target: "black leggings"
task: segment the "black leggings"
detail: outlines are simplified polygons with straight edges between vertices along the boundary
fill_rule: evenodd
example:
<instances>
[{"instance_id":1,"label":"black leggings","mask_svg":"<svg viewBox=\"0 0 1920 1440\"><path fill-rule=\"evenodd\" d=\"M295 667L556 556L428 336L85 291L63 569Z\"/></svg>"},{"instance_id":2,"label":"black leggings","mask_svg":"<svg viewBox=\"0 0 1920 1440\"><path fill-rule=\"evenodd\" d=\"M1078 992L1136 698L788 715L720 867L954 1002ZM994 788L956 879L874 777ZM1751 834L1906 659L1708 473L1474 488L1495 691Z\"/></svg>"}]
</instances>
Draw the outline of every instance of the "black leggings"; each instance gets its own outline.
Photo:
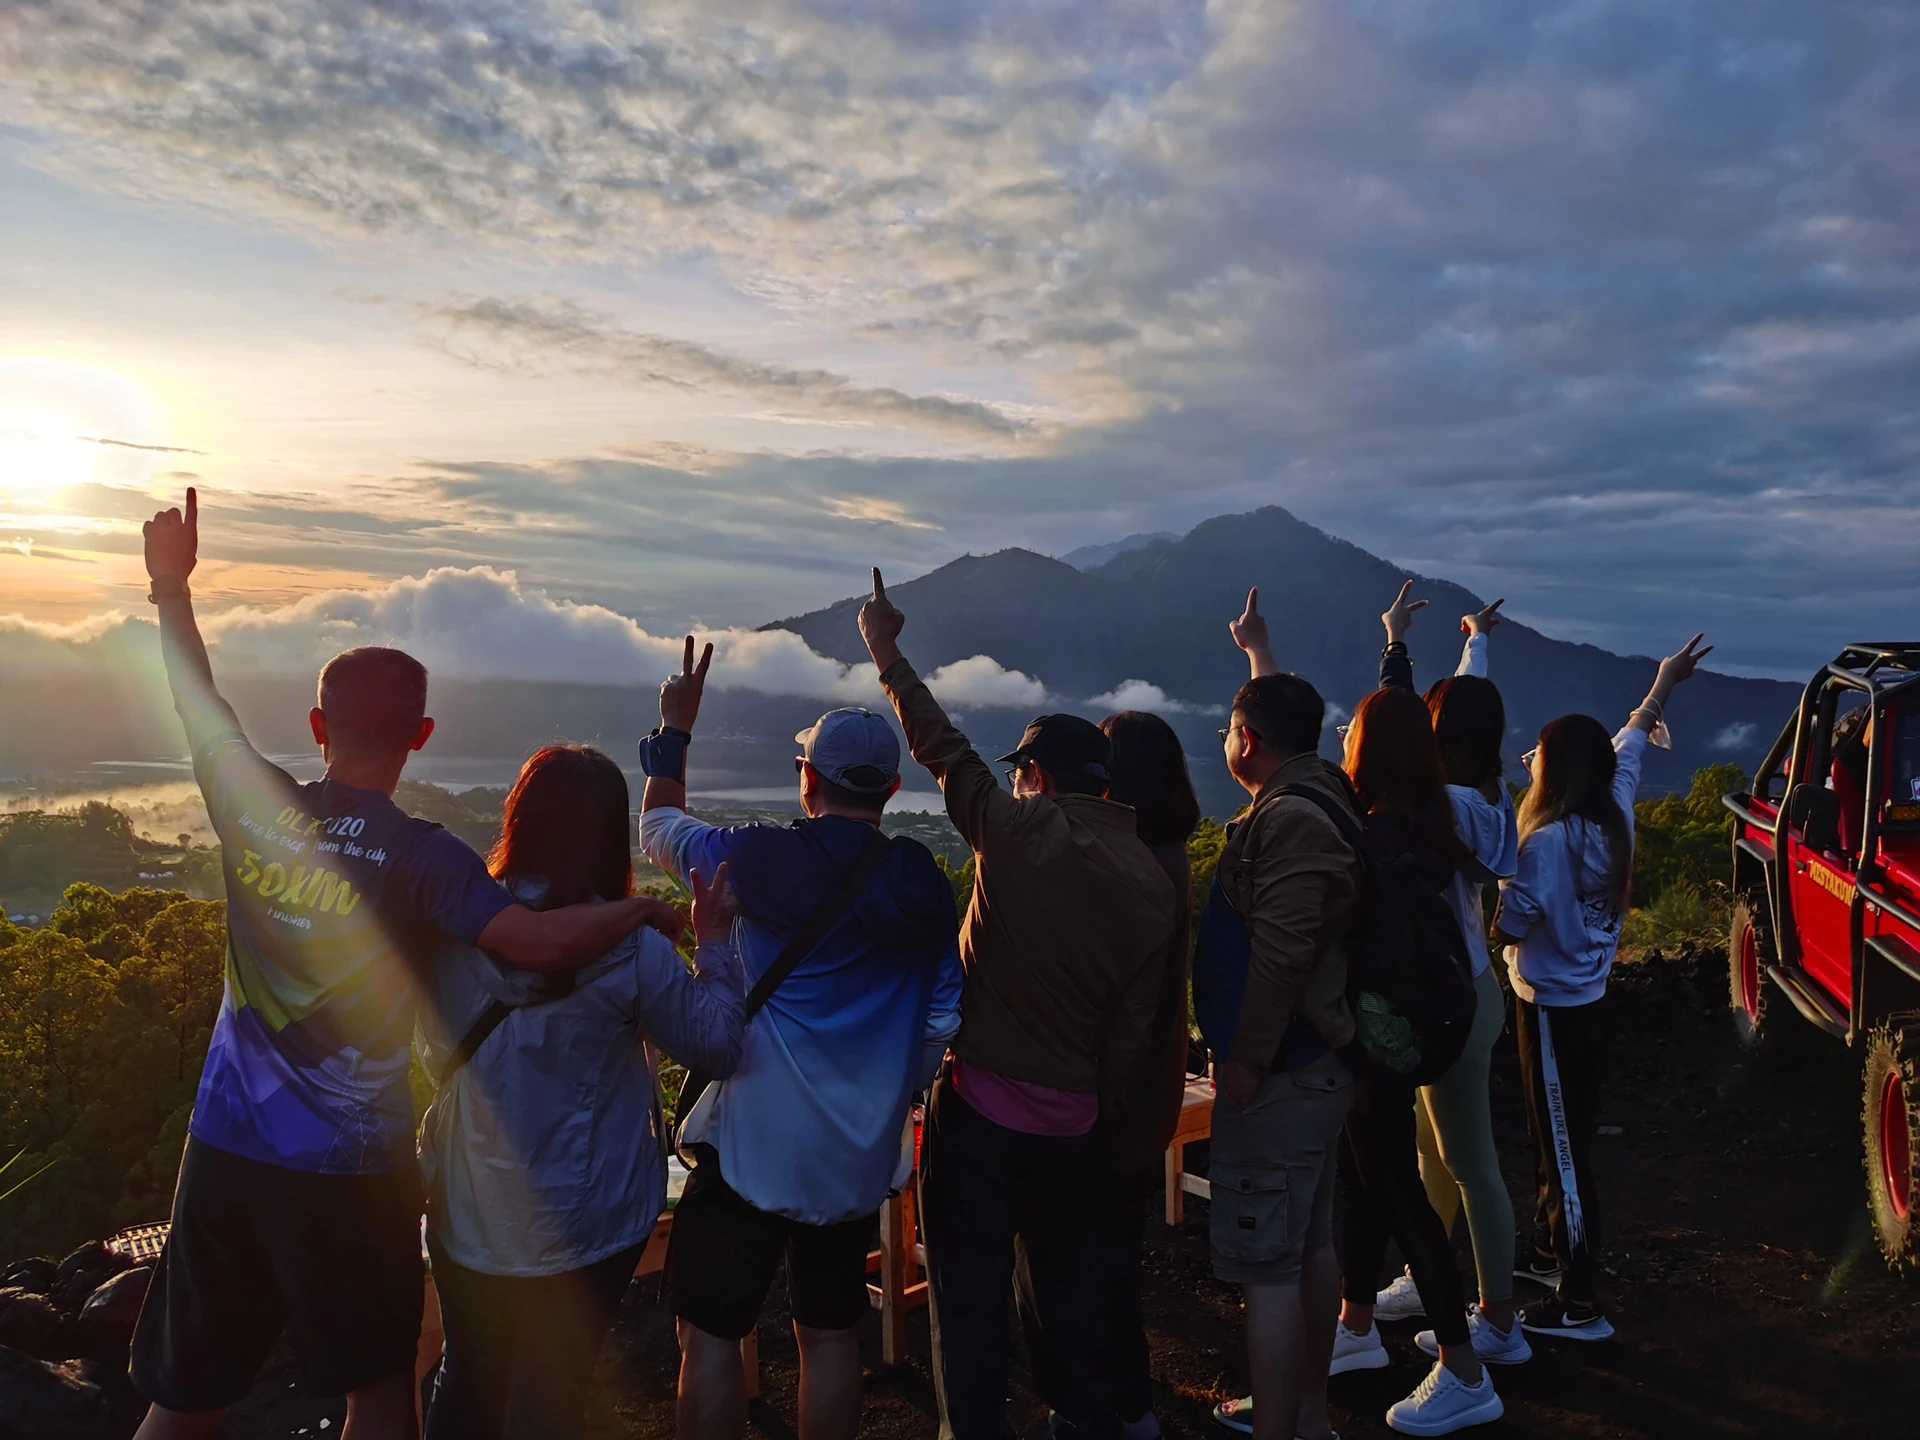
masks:
<instances>
[{"instance_id":1,"label":"black leggings","mask_svg":"<svg viewBox=\"0 0 1920 1440\"><path fill-rule=\"evenodd\" d=\"M1355 1304L1374 1304L1390 1237L1397 1241L1414 1278L1436 1337L1444 1345L1467 1344L1469 1337L1465 1319L1467 1300L1445 1228L1428 1200L1419 1172L1414 1109L1415 1087L1372 1066L1363 1066L1338 1154L1340 1182L1339 1228L1345 1299Z\"/></svg>"}]
</instances>

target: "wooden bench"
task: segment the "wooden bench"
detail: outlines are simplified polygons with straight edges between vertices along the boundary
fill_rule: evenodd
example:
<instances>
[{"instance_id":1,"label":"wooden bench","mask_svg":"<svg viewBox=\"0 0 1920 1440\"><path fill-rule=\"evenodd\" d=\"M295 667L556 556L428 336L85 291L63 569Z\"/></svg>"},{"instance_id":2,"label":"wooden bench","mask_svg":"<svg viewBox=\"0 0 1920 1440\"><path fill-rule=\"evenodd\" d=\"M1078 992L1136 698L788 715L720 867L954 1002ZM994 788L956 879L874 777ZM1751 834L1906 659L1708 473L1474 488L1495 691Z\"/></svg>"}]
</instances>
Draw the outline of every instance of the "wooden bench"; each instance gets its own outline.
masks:
<instances>
[{"instance_id":1,"label":"wooden bench","mask_svg":"<svg viewBox=\"0 0 1920 1440\"><path fill-rule=\"evenodd\" d=\"M1210 1199L1210 1184L1206 1178L1187 1174L1184 1169L1184 1150L1188 1144L1210 1138L1214 1095L1214 1082L1209 1076L1188 1078L1176 1130L1165 1156L1165 1222L1172 1227L1183 1222L1185 1197L1189 1194Z\"/></svg>"},{"instance_id":2,"label":"wooden bench","mask_svg":"<svg viewBox=\"0 0 1920 1440\"><path fill-rule=\"evenodd\" d=\"M919 1235L918 1177L916 1172L903 1189L883 1202L880 1214L879 1248L868 1255L868 1271L877 1278L867 1285L870 1303L881 1314L882 1362L889 1366L901 1364L906 1356L908 1314L929 1304L931 1287L925 1273L927 1254Z\"/></svg>"}]
</instances>

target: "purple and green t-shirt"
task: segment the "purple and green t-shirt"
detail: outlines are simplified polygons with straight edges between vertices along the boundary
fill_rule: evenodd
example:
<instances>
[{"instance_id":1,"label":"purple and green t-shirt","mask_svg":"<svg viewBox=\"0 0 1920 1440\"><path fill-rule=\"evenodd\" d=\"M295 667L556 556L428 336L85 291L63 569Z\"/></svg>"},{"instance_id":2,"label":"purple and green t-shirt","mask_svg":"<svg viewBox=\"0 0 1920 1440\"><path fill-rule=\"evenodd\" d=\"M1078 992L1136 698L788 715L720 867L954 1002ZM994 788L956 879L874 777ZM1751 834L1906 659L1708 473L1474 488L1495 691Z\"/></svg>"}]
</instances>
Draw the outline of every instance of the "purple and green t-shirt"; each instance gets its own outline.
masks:
<instances>
[{"instance_id":1,"label":"purple and green t-shirt","mask_svg":"<svg viewBox=\"0 0 1920 1440\"><path fill-rule=\"evenodd\" d=\"M228 1153L298 1171L345 1174L380 1173L413 1163L413 1116L407 1078L419 980L448 938L471 943L512 900L469 846L438 826L406 815L387 795L325 780L301 784L259 755L239 732L228 730L197 748L194 767L222 852L228 907L228 945L224 992L189 1127L196 1139Z\"/></svg>"}]
</instances>

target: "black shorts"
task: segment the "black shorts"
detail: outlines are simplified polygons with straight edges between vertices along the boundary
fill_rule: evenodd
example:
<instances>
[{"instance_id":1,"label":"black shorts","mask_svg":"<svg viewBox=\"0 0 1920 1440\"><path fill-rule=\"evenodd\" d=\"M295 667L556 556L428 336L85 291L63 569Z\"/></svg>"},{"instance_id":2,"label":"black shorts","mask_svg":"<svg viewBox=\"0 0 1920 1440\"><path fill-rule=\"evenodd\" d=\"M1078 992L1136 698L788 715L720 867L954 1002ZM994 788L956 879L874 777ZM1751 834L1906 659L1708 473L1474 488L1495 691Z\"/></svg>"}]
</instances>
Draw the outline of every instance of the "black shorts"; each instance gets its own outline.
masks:
<instances>
[{"instance_id":1,"label":"black shorts","mask_svg":"<svg viewBox=\"0 0 1920 1440\"><path fill-rule=\"evenodd\" d=\"M727 1184L711 1151L693 1169L674 1213L665 1277L674 1314L709 1334L727 1340L743 1340L755 1326L777 1268L784 1257L787 1266L793 1318L799 1325L822 1330L852 1329L870 1309L866 1278L868 1256L878 1235L876 1215L828 1225L811 1225L754 1208Z\"/></svg>"},{"instance_id":2,"label":"black shorts","mask_svg":"<svg viewBox=\"0 0 1920 1440\"><path fill-rule=\"evenodd\" d=\"M413 1166L378 1175L335 1175L299 1172L242 1158L189 1138L177 1183L170 1236L154 1274L131 1345L130 1375L141 1395L171 1411L194 1412L224 1409L243 1397L284 1329L308 1387L322 1395L340 1395L414 1368L423 1304L419 1182Z\"/></svg>"}]
</instances>

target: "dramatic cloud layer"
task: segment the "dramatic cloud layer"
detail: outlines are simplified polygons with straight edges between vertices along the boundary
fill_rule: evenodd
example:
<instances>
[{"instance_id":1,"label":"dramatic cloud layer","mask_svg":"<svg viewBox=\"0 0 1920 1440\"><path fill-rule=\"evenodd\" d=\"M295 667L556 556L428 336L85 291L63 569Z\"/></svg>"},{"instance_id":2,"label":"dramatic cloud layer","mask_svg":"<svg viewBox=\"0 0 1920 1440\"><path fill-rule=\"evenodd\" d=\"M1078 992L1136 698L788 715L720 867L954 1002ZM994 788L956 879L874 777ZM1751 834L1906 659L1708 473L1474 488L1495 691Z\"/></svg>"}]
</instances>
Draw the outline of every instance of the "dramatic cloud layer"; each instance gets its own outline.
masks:
<instances>
[{"instance_id":1,"label":"dramatic cloud layer","mask_svg":"<svg viewBox=\"0 0 1920 1440\"><path fill-rule=\"evenodd\" d=\"M657 635L607 607L558 600L523 585L512 571L442 569L382 586L319 593L285 606L235 608L210 617L202 626L218 668L224 674L312 674L332 655L358 645L390 645L408 650L440 677L652 686L680 668L685 637ZM877 674L871 663L848 666L818 654L788 630L699 631L716 648L709 686L871 705L882 697ZM57 675L110 666L150 675L158 672L158 646L147 621L116 616L65 627L0 616L0 641L14 674ZM932 670L927 681L951 707L1031 708L1064 701L1034 677L979 654ZM1132 705L1157 696L1153 709L1189 710L1147 682L1131 681L1114 691ZM1109 704L1110 696L1084 702L1094 708Z\"/></svg>"},{"instance_id":2,"label":"dramatic cloud layer","mask_svg":"<svg viewBox=\"0 0 1920 1440\"><path fill-rule=\"evenodd\" d=\"M663 442L635 457L596 435L541 461L401 446L354 500L315 505L283 494L252 503L262 562L392 577L439 564L508 566L558 592L611 603L657 627L706 613L737 623L821 604L867 559L906 571L1013 542L1056 551L1276 500L1382 555L1511 599L1516 616L1624 651L1685 621L1710 628L1732 667L1791 673L1861 632L1899 630L1920 607L1911 553L1920 483L1920 9L1896 4L1534 0L1326 5L1265 0L1073 0L1061 5L508 0L369 5L338 0L24 0L0 11L0 107L42 172L147 203L176 202L359 255L437 244L493 274L398 286L378 314L470 365L736 395L776 417L899 435L892 453L767 449L652 423ZM748 311L725 341L651 319L622 276L723 286Z\"/></svg>"}]
</instances>

